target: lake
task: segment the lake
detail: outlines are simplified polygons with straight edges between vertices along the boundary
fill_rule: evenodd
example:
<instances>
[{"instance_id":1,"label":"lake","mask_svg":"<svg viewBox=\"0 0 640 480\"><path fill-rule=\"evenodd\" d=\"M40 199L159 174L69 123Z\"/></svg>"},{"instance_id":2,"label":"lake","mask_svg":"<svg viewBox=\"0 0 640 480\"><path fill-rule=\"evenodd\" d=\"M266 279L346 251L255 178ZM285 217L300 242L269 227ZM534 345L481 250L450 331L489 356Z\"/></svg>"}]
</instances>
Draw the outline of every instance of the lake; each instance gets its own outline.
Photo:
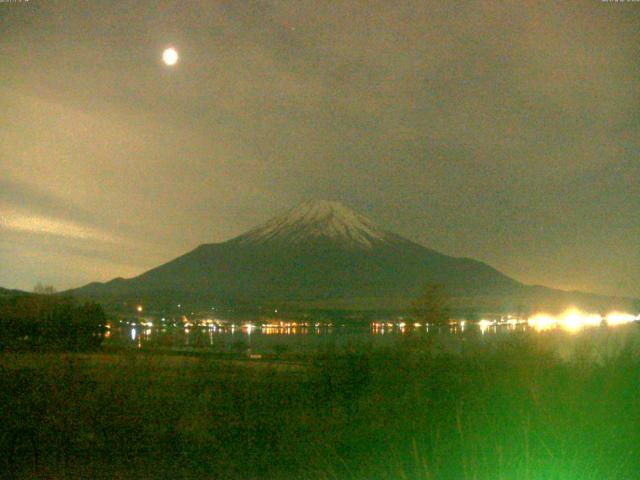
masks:
<instances>
[{"instance_id":1,"label":"lake","mask_svg":"<svg viewBox=\"0 0 640 480\"><path fill-rule=\"evenodd\" d=\"M614 352L630 342L640 342L640 322L631 321L609 326L603 323L581 325L549 324L545 323L543 329L538 323L513 321L497 322L457 322L446 327L430 327L422 325L386 322L375 322L360 324L307 324L291 321L274 324L260 324L256 322L207 324L182 326L178 324L154 325L152 320L110 327L105 336L105 346L118 348L153 349L234 354L258 357L262 355L303 354L325 349L376 348L389 346L404 340L419 337L430 337L432 348L439 352L460 353L467 345L496 343L517 336L529 335L539 337L550 348L563 357L569 357L576 349L593 348L602 356Z\"/></svg>"}]
</instances>

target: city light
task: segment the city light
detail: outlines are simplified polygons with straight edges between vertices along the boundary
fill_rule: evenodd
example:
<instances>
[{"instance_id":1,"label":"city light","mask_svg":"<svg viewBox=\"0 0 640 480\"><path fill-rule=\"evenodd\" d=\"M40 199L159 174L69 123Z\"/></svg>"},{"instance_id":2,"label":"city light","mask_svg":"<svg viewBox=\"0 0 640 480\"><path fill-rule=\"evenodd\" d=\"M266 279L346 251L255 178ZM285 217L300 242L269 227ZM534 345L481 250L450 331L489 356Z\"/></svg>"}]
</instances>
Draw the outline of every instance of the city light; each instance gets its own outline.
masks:
<instances>
[{"instance_id":1,"label":"city light","mask_svg":"<svg viewBox=\"0 0 640 480\"><path fill-rule=\"evenodd\" d=\"M629 323L635 321L640 320L640 315L636 317L628 313L612 312L605 316L606 323L610 326L614 326Z\"/></svg>"},{"instance_id":2,"label":"city light","mask_svg":"<svg viewBox=\"0 0 640 480\"><path fill-rule=\"evenodd\" d=\"M559 314L552 314L544 312L536 313L527 318L510 314L487 316L476 322L464 319L453 319L448 322L449 328L435 330L441 333L463 334L470 329L477 329L483 334L517 330L524 331L544 332L554 330L575 334L589 328L599 328L616 327L634 322L640 322L640 316L622 311L614 311L604 314L583 311L572 307ZM145 340L156 333L155 328L167 326L180 327L185 334L206 330L208 335L219 334L241 334L249 336L254 334L273 335L299 335L332 333L333 324L307 320L301 321L273 318L269 320L232 323L227 320L208 316L197 318L182 316L179 322L168 323L171 319L159 316L157 321L150 316L142 317L143 305L138 305L134 307L138 314L137 321L129 320L121 320L121 324L130 326L126 333L135 341ZM428 333L433 325L407 320L400 316L395 319L378 320L369 323L370 331L373 335L396 334L408 334L421 331ZM111 325L105 325L107 331ZM105 338L113 337L109 333Z\"/></svg>"},{"instance_id":3,"label":"city light","mask_svg":"<svg viewBox=\"0 0 640 480\"><path fill-rule=\"evenodd\" d=\"M489 327L494 325L496 323L495 322L485 319L481 319L478 323L478 325L482 334L486 333Z\"/></svg>"},{"instance_id":4,"label":"city light","mask_svg":"<svg viewBox=\"0 0 640 480\"><path fill-rule=\"evenodd\" d=\"M531 327L538 331L543 331L548 330L555 327L557 323L556 319L548 314L541 313L530 317L527 323Z\"/></svg>"},{"instance_id":5,"label":"city light","mask_svg":"<svg viewBox=\"0 0 640 480\"><path fill-rule=\"evenodd\" d=\"M573 308L567 310L559 316L554 316L543 313L536 314L528 319L528 325L538 331L542 331L559 328L569 332L576 332L587 327L597 327L602 325L615 326L621 325L637 321L639 318L631 314L618 312L612 312L604 316L593 313L586 313Z\"/></svg>"},{"instance_id":6,"label":"city light","mask_svg":"<svg viewBox=\"0 0 640 480\"><path fill-rule=\"evenodd\" d=\"M586 314L575 309L567 310L560 318L559 321L560 327L568 331L576 331L588 326L599 326L602 322L602 316L595 314Z\"/></svg>"}]
</instances>

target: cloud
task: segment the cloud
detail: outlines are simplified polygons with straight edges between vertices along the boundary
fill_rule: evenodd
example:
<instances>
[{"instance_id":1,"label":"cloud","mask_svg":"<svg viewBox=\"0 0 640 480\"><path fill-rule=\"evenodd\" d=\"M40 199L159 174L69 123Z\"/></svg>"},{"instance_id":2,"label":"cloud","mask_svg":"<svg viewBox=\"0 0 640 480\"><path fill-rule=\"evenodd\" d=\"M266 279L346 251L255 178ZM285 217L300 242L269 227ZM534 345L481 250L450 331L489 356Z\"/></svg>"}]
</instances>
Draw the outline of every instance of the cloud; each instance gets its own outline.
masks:
<instances>
[{"instance_id":1,"label":"cloud","mask_svg":"<svg viewBox=\"0 0 640 480\"><path fill-rule=\"evenodd\" d=\"M640 120L636 106L640 63L636 50L640 11L636 6L597 2L448 1L400 0L396 2L283 0L218 1L180 0L98 2L51 0L8 8L0 21L0 55L8 66L0 71L0 202L13 213L2 228L28 236L111 245L110 257L133 258L144 269L205 242L225 240L308 197L335 197L374 217L388 228L446 253L482 259L522 280L615 293L639 294L637 160ZM158 57L169 42L177 47L182 58L176 69L163 68ZM125 252L109 236L129 239L134 246ZM623 293L609 277L629 278Z\"/></svg>"},{"instance_id":2,"label":"cloud","mask_svg":"<svg viewBox=\"0 0 640 480\"><path fill-rule=\"evenodd\" d=\"M87 240L91 240L111 243L121 241L112 235L106 232L93 228L68 221L37 215L4 210L0 210L0 227L15 231L37 234L45 234Z\"/></svg>"}]
</instances>

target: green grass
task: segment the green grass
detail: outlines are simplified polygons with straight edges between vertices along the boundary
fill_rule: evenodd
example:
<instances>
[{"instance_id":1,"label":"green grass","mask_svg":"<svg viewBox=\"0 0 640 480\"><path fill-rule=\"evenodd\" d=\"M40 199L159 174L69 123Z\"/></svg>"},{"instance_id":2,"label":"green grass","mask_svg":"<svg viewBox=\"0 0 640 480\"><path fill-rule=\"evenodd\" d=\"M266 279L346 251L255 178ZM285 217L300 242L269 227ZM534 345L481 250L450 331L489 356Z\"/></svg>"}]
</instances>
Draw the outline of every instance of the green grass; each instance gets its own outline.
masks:
<instances>
[{"instance_id":1,"label":"green grass","mask_svg":"<svg viewBox=\"0 0 640 480\"><path fill-rule=\"evenodd\" d=\"M280 368L277 363L232 362L209 358L135 354L0 354L0 470L8 478L189 478L244 479L515 479L519 480L632 479L640 469L640 351L631 345L603 356L585 344L568 360L561 360L544 347L543 337L514 335L508 341L472 344L461 356L432 356L428 347L429 338L409 337L388 348L314 352L302 366Z\"/></svg>"}]
</instances>

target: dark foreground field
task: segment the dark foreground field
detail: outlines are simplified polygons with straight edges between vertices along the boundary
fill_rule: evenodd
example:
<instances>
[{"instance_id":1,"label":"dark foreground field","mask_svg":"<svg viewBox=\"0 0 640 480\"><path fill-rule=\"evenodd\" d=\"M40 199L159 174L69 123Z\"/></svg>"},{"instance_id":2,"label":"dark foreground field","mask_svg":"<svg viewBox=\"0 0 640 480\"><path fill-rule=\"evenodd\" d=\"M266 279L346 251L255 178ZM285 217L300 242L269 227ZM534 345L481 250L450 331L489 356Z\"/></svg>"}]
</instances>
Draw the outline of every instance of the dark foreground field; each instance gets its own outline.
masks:
<instances>
[{"instance_id":1,"label":"dark foreground field","mask_svg":"<svg viewBox=\"0 0 640 480\"><path fill-rule=\"evenodd\" d=\"M296 363L227 362L205 357L166 356L147 354L0 354L0 470L6 478L88 478L343 479L634 479L640 471L640 354L632 345L600 360L588 347L564 362L542 348L543 337L514 336L507 341L466 350L462 356L431 356L421 339L403 339L391 348L372 351L318 352Z\"/></svg>"}]
</instances>

